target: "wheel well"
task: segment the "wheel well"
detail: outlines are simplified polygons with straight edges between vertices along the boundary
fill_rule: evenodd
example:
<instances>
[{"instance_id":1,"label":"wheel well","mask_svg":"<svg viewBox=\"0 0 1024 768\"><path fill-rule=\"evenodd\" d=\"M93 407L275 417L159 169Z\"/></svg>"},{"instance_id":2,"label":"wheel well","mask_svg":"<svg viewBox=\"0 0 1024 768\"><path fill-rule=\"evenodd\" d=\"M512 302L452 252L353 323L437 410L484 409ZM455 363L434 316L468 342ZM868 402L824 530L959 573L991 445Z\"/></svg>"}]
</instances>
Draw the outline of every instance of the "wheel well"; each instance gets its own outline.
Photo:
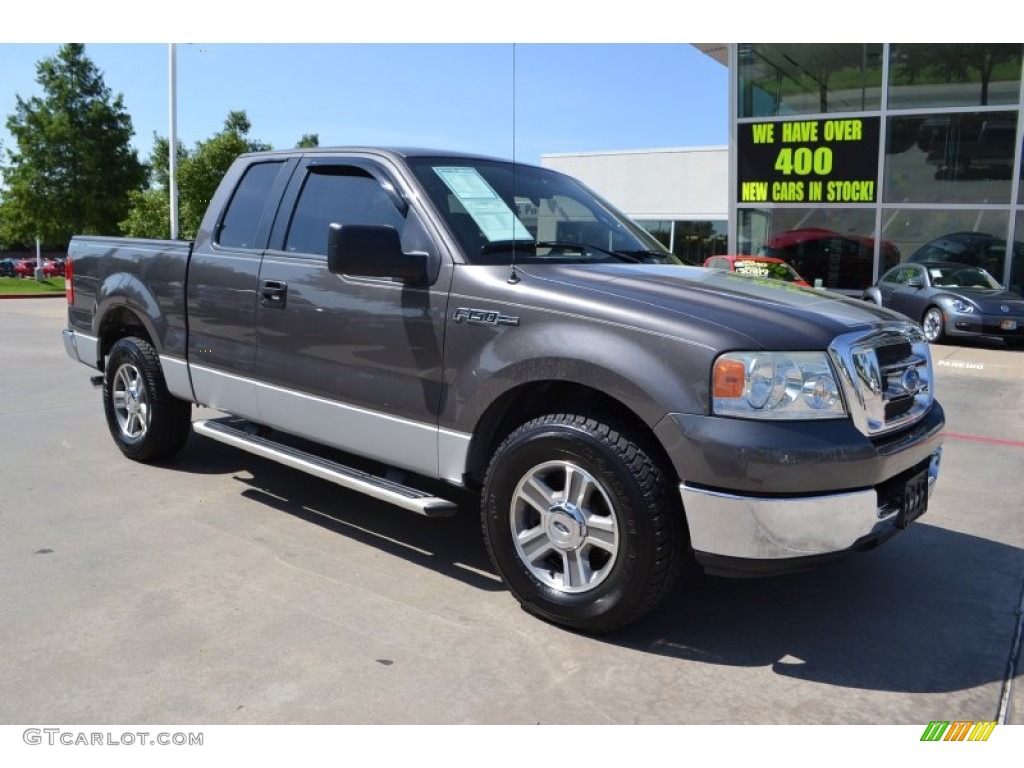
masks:
<instances>
[{"instance_id":1,"label":"wheel well","mask_svg":"<svg viewBox=\"0 0 1024 768\"><path fill-rule=\"evenodd\" d=\"M120 307L111 311L104 316L99 329L100 349L100 358L105 359L116 342L125 337L134 336L141 338L151 344L154 342L143 324L136 314L127 308Z\"/></svg>"},{"instance_id":2,"label":"wheel well","mask_svg":"<svg viewBox=\"0 0 1024 768\"><path fill-rule=\"evenodd\" d=\"M646 423L624 404L600 391L581 384L554 381L546 381L523 385L507 392L492 404L482 416L474 432L467 459L466 485L478 490L482 485L490 458L503 440L519 426L539 416L555 413L572 413L594 417L620 430L629 430L630 438L641 445L666 471L671 472L673 467L660 443Z\"/></svg>"}]
</instances>

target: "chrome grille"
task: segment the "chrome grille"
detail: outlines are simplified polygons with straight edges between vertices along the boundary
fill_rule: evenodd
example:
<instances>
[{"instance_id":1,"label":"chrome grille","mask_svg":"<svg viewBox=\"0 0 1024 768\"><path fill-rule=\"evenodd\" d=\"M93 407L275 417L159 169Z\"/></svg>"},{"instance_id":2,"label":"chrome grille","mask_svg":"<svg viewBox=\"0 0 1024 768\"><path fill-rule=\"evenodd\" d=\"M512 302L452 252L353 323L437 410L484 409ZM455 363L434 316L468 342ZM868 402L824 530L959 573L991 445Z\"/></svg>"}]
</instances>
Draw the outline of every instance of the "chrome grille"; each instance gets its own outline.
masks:
<instances>
[{"instance_id":1,"label":"chrome grille","mask_svg":"<svg viewBox=\"0 0 1024 768\"><path fill-rule=\"evenodd\" d=\"M929 347L919 327L909 323L891 323L876 331L842 335L834 341L829 350L837 369L852 419L859 430L866 435L883 434L906 426L920 419L934 401L933 374Z\"/></svg>"}]
</instances>

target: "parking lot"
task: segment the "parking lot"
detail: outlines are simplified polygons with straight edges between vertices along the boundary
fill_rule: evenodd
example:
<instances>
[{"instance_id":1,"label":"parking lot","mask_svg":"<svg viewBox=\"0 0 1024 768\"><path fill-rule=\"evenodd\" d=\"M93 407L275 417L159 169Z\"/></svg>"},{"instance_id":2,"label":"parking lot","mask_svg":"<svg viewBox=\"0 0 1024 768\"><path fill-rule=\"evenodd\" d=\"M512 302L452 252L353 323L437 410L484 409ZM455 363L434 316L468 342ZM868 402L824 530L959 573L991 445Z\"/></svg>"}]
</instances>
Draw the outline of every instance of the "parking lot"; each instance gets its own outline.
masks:
<instances>
[{"instance_id":1,"label":"parking lot","mask_svg":"<svg viewBox=\"0 0 1024 768\"><path fill-rule=\"evenodd\" d=\"M926 516L884 546L822 570L764 580L694 579L648 619L614 635L593 639L550 626L521 611L491 570L480 533L475 500L467 495L455 519L427 520L195 435L174 462L144 466L124 459L110 439L89 370L67 358L61 340L66 305L59 299L0 301L0 661L1 723L652 724L926 724L932 720L995 720L1024 725L1024 684L1011 667L1024 585L1024 352L1006 352L998 344L934 347L938 394L948 416L942 472Z\"/></svg>"}]
</instances>

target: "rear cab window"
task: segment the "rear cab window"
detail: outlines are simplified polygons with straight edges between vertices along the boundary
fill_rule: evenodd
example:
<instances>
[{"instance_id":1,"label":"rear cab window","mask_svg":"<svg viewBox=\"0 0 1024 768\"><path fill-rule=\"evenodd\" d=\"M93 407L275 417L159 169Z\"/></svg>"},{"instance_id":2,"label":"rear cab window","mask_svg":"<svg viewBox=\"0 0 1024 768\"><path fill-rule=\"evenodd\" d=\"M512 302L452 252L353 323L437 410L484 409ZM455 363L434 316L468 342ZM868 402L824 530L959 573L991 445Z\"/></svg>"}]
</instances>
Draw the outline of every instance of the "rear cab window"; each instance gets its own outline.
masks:
<instances>
[{"instance_id":1,"label":"rear cab window","mask_svg":"<svg viewBox=\"0 0 1024 768\"><path fill-rule=\"evenodd\" d=\"M221 247L242 249L259 248L262 244L257 242L257 235L271 199L270 191L285 164L283 161L254 164L248 168L235 190L218 227L216 242Z\"/></svg>"}]
</instances>

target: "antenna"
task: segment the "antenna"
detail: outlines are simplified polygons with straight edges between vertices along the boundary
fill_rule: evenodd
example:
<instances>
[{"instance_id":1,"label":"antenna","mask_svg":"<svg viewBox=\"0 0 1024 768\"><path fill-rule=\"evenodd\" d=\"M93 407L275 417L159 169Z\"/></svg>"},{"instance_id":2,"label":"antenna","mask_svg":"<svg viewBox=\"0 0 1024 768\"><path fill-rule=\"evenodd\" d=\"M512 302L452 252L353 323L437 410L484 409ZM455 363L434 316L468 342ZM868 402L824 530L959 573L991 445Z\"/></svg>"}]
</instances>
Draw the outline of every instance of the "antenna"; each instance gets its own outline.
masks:
<instances>
[{"instance_id":1,"label":"antenna","mask_svg":"<svg viewBox=\"0 0 1024 768\"><path fill-rule=\"evenodd\" d=\"M511 91L512 99L512 204L510 211L513 217L512 228L512 250L511 273L507 282L514 285L519 283L521 279L518 275L516 269L517 250L515 240L515 221L516 213L515 209L516 173L516 43L512 42L512 86Z\"/></svg>"}]
</instances>

